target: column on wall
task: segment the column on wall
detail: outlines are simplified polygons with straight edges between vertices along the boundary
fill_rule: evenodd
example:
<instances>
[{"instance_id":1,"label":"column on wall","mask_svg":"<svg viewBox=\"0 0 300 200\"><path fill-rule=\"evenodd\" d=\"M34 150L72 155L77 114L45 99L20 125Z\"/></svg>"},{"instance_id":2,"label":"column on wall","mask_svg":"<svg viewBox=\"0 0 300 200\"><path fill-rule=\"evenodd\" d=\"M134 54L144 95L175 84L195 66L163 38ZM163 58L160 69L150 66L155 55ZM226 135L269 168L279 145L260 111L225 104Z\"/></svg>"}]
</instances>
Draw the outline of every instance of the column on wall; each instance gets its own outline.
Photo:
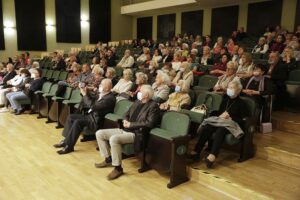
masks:
<instances>
[{"instance_id":1,"label":"column on wall","mask_svg":"<svg viewBox=\"0 0 300 200\"><path fill-rule=\"evenodd\" d=\"M4 32L5 44L6 50L2 52L1 53L0 57L2 61L6 61L7 57L13 57L17 52L17 39L16 26L15 9L15 5L14 1L7 0L3 0L2 2L3 14Z\"/></svg>"},{"instance_id":2,"label":"column on wall","mask_svg":"<svg viewBox=\"0 0 300 200\"><path fill-rule=\"evenodd\" d=\"M80 3L81 9L80 7L81 15L81 42L84 46L89 44L90 43L89 36L90 25L89 22L89 0L81 0L81 5Z\"/></svg>"},{"instance_id":3,"label":"column on wall","mask_svg":"<svg viewBox=\"0 0 300 200\"><path fill-rule=\"evenodd\" d=\"M152 21L152 25L153 23L152 28L152 38L153 40L157 40L157 15L154 15Z\"/></svg>"},{"instance_id":4,"label":"column on wall","mask_svg":"<svg viewBox=\"0 0 300 200\"><path fill-rule=\"evenodd\" d=\"M238 23L238 27L236 28L240 27L244 27L246 32L247 30L246 31L247 27L247 23L248 9L248 3L244 2L242 2L239 6L239 10Z\"/></svg>"},{"instance_id":5,"label":"column on wall","mask_svg":"<svg viewBox=\"0 0 300 200\"><path fill-rule=\"evenodd\" d=\"M179 11L180 12L176 12L176 16L175 27L175 33L176 35L181 34L181 22L182 24L181 16L181 12Z\"/></svg>"},{"instance_id":6,"label":"column on wall","mask_svg":"<svg viewBox=\"0 0 300 200\"><path fill-rule=\"evenodd\" d=\"M211 25L212 9L210 8L207 8L203 9L203 35L210 35L211 33Z\"/></svg>"},{"instance_id":7,"label":"column on wall","mask_svg":"<svg viewBox=\"0 0 300 200\"><path fill-rule=\"evenodd\" d=\"M55 1L51 0L45 0L45 11L46 29L47 48L47 51L55 51L56 49L56 26L55 7Z\"/></svg>"},{"instance_id":8,"label":"column on wall","mask_svg":"<svg viewBox=\"0 0 300 200\"><path fill-rule=\"evenodd\" d=\"M297 0L283 0L282 4L282 8L281 23L282 28L287 29L289 31L294 31L295 17L296 16Z\"/></svg>"}]
</instances>

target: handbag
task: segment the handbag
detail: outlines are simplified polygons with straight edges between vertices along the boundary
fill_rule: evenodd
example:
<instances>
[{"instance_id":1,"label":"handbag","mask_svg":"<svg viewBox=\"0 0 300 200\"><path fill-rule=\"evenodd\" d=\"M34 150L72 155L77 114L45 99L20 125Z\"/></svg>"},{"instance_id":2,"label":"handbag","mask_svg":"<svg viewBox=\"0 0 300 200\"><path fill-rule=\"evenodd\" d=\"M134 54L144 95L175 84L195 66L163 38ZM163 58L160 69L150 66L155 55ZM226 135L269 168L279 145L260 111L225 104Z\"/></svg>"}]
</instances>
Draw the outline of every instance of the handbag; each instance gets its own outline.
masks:
<instances>
[{"instance_id":1,"label":"handbag","mask_svg":"<svg viewBox=\"0 0 300 200\"><path fill-rule=\"evenodd\" d=\"M199 105L201 106L196 106L191 109L191 111L203 114L203 115L207 115L207 106L204 104Z\"/></svg>"}]
</instances>

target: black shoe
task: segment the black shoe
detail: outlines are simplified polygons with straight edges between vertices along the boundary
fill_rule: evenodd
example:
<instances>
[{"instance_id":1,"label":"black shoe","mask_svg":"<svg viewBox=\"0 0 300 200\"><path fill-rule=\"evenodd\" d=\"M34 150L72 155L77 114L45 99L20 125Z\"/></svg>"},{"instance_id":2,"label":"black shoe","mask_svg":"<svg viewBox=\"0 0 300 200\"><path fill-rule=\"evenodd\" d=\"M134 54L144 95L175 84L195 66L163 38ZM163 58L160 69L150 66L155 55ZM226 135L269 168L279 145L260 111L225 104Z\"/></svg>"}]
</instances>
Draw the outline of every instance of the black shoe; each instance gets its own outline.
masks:
<instances>
[{"instance_id":1,"label":"black shoe","mask_svg":"<svg viewBox=\"0 0 300 200\"><path fill-rule=\"evenodd\" d=\"M63 139L60 143L52 145L56 148L61 148L66 146L66 143L65 145L64 141Z\"/></svg>"},{"instance_id":2,"label":"black shoe","mask_svg":"<svg viewBox=\"0 0 300 200\"><path fill-rule=\"evenodd\" d=\"M67 145L61 150L57 151L57 153L61 155L70 153L74 151L74 148L72 148Z\"/></svg>"},{"instance_id":3,"label":"black shoe","mask_svg":"<svg viewBox=\"0 0 300 200\"><path fill-rule=\"evenodd\" d=\"M205 161L207 168L212 168L214 163L214 160L213 162L211 161L207 158L205 158Z\"/></svg>"}]
</instances>

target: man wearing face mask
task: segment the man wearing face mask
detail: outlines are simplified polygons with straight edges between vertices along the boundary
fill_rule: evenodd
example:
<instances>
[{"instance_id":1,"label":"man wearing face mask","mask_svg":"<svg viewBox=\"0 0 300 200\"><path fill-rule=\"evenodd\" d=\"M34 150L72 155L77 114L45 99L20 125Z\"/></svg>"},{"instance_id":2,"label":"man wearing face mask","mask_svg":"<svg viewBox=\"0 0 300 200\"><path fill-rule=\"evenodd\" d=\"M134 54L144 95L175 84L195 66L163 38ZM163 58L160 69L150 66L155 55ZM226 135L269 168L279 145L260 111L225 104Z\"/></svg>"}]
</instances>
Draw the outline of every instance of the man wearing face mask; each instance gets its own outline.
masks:
<instances>
[{"instance_id":1,"label":"man wearing face mask","mask_svg":"<svg viewBox=\"0 0 300 200\"><path fill-rule=\"evenodd\" d=\"M137 96L138 98L131 107L127 113L123 121L123 129L106 129L100 130L96 132L96 136L101 156L106 159L101 163L96 163L95 166L97 168L102 168L112 166L114 167L113 171L107 176L108 180L112 180L117 178L123 174L122 161L122 144L127 144L134 143L135 135L136 131L137 132L143 131L143 133L147 134L149 130L156 126L158 124L159 116L159 109L157 103L151 99L153 98L154 92L150 85L143 85L140 91ZM109 149L108 141L110 145Z\"/></svg>"},{"instance_id":2,"label":"man wearing face mask","mask_svg":"<svg viewBox=\"0 0 300 200\"><path fill-rule=\"evenodd\" d=\"M110 79L104 79L99 87L99 94L95 95L88 93L86 87L81 87L80 89L83 96L83 101L90 109L84 114L72 114L67 118L65 126L62 134L64 138L60 143L54 145L55 148L64 148L56 152L59 154L66 154L74 151L74 147L84 127L87 127L91 130L95 131L102 127L103 120L106 114L113 112L116 101L116 99L112 92L111 93L112 84Z\"/></svg>"}]
</instances>

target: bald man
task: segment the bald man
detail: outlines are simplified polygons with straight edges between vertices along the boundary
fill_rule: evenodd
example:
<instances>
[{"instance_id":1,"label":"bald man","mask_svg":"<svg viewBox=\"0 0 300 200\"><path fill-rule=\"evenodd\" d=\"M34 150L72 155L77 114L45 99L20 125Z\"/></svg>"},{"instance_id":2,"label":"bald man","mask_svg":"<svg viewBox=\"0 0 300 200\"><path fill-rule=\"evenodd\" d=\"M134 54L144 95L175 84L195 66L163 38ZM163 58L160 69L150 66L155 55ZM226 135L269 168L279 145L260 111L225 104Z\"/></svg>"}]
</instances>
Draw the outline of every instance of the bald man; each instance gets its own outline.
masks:
<instances>
[{"instance_id":1,"label":"bald man","mask_svg":"<svg viewBox=\"0 0 300 200\"><path fill-rule=\"evenodd\" d=\"M81 92L83 96L83 103L90 108L86 114L72 114L67 118L65 126L62 134L65 139L58 144L53 145L56 148L64 148L56 152L59 154L66 154L74 151L74 147L81 133L86 126L91 130L95 131L102 128L103 121L106 114L114 112L114 107L116 102L116 98L111 91L112 87L111 79L104 79L101 83L99 87L99 92L96 96L88 93L86 87L80 88Z\"/></svg>"}]
</instances>

